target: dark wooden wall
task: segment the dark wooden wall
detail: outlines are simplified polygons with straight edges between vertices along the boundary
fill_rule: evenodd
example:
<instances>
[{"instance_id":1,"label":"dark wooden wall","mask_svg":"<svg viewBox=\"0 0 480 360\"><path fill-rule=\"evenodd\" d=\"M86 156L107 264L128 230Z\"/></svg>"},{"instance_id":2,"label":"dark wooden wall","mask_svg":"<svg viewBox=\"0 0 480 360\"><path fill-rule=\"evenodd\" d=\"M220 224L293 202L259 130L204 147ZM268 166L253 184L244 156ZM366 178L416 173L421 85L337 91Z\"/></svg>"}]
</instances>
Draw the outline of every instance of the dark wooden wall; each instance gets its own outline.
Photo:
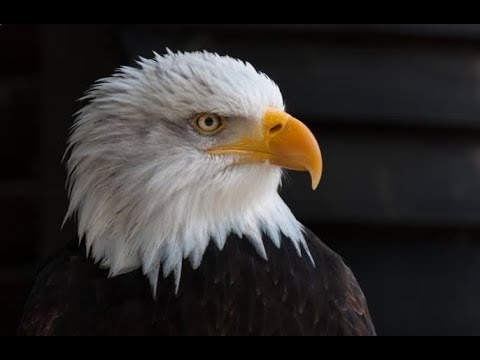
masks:
<instances>
[{"instance_id":1,"label":"dark wooden wall","mask_svg":"<svg viewBox=\"0 0 480 360\"><path fill-rule=\"evenodd\" d=\"M186 25L0 26L0 115L3 127L0 136L0 225L4 234L0 262L0 303L0 333L11 333L27 286L38 263L75 233L72 223L60 231L66 204L63 167L60 163L71 117L79 105L75 102L96 78L110 74L115 66L132 63L138 55L150 56L152 51L209 49L247 60L276 80L283 90L288 109L315 130L324 154L325 171L321 186L312 193L307 175L291 173L285 180L283 194L300 220L312 228L351 265L366 293L380 334L480 334L480 201L480 25L336 25Z\"/></svg>"}]
</instances>

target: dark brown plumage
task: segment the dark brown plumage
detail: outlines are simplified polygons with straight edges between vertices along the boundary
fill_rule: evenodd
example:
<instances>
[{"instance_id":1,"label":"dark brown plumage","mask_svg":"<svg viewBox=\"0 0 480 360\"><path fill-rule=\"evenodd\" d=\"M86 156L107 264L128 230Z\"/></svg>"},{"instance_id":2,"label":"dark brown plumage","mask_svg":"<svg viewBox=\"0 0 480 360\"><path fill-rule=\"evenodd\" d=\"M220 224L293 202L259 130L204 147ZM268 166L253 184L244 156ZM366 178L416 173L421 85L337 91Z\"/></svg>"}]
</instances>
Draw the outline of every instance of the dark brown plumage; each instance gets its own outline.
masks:
<instances>
[{"instance_id":1,"label":"dark brown plumage","mask_svg":"<svg viewBox=\"0 0 480 360\"><path fill-rule=\"evenodd\" d=\"M222 252L218 250L212 242L208 248L199 269L193 271L188 261L184 263L179 293L175 295L173 278L159 278L157 300L153 299L149 283L140 270L108 280L106 272L84 257L85 249L70 246L41 269L26 305L19 329L20 335L348 335L376 335L364 296L351 271L336 254L327 247L312 233L307 231L306 239L316 264L314 268L305 252L300 258L291 242L284 239L281 250L276 248L268 238L264 241L269 261L261 259L247 240L230 235Z\"/></svg>"}]
</instances>

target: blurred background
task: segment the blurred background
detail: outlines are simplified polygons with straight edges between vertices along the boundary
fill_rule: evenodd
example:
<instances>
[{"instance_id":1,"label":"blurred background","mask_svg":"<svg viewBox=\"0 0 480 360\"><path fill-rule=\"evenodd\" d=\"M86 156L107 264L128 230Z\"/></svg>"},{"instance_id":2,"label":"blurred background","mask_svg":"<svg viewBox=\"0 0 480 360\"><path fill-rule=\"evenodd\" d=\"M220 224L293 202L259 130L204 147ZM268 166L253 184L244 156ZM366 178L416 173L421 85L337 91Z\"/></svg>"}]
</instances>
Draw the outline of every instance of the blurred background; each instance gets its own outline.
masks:
<instances>
[{"instance_id":1,"label":"blurred background","mask_svg":"<svg viewBox=\"0 0 480 360\"><path fill-rule=\"evenodd\" d=\"M73 223L60 230L67 205L64 183L66 174L61 162L72 114L82 105L76 101L95 79L109 75L118 65L132 64L139 55L150 57L153 51L207 49L247 60L272 77L282 88L289 112L306 122L315 132L324 153L325 171L321 186L311 193L308 175L291 173L281 192L298 218L318 234L328 245L341 254L352 268L368 299L379 335L480 335L480 137L480 25L459 24L203 25L4 25L0 25L0 212L0 335L14 334L21 308L36 270L46 257L76 235Z\"/></svg>"}]
</instances>

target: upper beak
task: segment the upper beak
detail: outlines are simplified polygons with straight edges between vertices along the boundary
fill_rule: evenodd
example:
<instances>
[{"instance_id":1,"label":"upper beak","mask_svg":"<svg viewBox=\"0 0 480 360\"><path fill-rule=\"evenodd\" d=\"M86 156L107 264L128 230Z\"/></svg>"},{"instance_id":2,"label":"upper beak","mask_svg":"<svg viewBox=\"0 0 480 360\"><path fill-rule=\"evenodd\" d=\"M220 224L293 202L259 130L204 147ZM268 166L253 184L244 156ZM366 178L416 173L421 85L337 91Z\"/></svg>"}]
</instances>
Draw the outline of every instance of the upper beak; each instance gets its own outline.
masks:
<instances>
[{"instance_id":1,"label":"upper beak","mask_svg":"<svg viewBox=\"0 0 480 360\"><path fill-rule=\"evenodd\" d=\"M252 134L243 138L239 141L228 145L214 148L208 150L209 153L217 155L224 154L239 154L244 156L238 161L241 163L253 163L266 162L292 170L307 171L310 173L312 181L312 188L315 190L319 184L322 173L322 158L319 146L313 134L303 123L284 112L273 109L268 109L264 115L260 131L256 131Z\"/></svg>"}]
</instances>

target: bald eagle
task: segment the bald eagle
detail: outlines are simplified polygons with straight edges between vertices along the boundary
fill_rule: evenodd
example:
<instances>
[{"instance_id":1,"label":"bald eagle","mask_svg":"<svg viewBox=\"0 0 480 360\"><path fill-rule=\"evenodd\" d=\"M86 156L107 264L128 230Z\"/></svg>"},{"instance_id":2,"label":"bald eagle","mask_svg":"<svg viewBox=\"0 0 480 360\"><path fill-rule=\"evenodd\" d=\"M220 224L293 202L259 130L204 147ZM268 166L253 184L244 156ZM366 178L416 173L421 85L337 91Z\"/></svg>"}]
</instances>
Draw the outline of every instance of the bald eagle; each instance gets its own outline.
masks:
<instances>
[{"instance_id":1,"label":"bald eagle","mask_svg":"<svg viewBox=\"0 0 480 360\"><path fill-rule=\"evenodd\" d=\"M88 103L76 115L67 151L68 184L70 204L66 219L74 217L78 224L78 238L50 260L39 272L26 304L19 329L21 335L375 335L374 329L364 296L351 271L340 258L297 220L278 194L283 169L309 171L314 190L319 183L322 171L321 153L315 137L303 123L286 113L281 92L272 80L249 64L229 57L206 52L168 53L138 60L138 67L122 67L112 76L97 82L83 99Z\"/></svg>"}]
</instances>

